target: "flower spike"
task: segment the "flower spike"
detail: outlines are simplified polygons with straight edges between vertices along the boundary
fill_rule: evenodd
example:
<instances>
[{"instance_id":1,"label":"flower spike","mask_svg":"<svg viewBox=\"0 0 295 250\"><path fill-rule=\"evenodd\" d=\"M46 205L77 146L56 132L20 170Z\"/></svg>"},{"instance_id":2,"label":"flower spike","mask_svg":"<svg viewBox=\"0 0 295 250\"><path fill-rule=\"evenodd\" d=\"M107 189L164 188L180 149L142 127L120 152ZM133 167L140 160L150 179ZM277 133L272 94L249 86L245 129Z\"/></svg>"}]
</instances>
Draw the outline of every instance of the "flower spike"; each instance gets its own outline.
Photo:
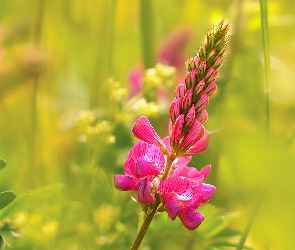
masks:
<instances>
[{"instance_id":1,"label":"flower spike","mask_svg":"<svg viewBox=\"0 0 295 250\"><path fill-rule=\"evenodd\" d=\"M211 27L196 54L185 62L187 73L183 83L179 84L175 90L175 96L169 108L169 135L162 140L152 126L146 116L141 116L135 123L132 129L132 133L139 140L129 152L124 165L125 176L118 174L114 176L114 185L118 190L135 192L137 202L141 205L145 215L143 224L131 249L138 249L143 237L155 214L165 210L173 221L178 217L186 229L195 230L204 221L204 215L197 211L200 205L209 201L216 190L215 186L204 183L210 171L210 165L204 167L199 171L195 168L187 166L193 155L203 152L208 148L209 134L204 125L208 118L208 114L206 109L209 104L209 98L217 89L217 78L227 49L229 24L224 25L223 21L216 27Z\"/></svg>"}]
</instances>

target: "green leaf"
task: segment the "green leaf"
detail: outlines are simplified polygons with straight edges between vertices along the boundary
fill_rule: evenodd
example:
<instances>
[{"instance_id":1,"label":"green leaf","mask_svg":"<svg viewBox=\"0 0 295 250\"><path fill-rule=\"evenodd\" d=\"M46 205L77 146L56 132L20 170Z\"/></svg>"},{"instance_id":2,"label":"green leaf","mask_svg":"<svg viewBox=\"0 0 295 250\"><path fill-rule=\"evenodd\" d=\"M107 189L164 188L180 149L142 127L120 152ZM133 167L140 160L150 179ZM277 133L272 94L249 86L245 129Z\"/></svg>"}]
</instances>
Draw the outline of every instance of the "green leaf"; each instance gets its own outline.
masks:
<instances>
[{"instance_id":1,"label":"green leaf","mask_svg":"<svg viewBox=\"0 0 295 250\"><path fill-rule=\"evenodd\" d=\"M8 191L1 192L0 195L0 210L7 206L8 205L16 198L16 194L12 191L8 190Z\"/></svg>"},{"instance_id":2,"label":"green leaf","mask_svg":"<svg viewBox=\"0 0 295 250\"><path fill-rule=\"evenodd\" d=\"M211 219L208 223L203 226L205 227L200 228L199 232L202 237L205 238L210 238L216 235L226 228L228 224L228 221L223 217L219 217L217 218Z\"/></svg>"},{"instance_id":3,"label":"green leaf","mask_svg":"<svg viewBox=\"0 0 295 250\"><path fill-rule=\"evenodd\" d=\"M3 236L1 234L0 237L0 250L6 249L5 248L5 241Z\"/></svg>"},{"instance_id":4,"label":"green leaf","mask_svg":"<svg viewBox=\"0 0 295 250\"><path fill-rule=\"evenodd\" d=\"M4 159L0 158L0 172L6 165L6 163Z\"/></svg>"},{"instance_id":5,"label":"green leaf","mask_svg":"<svg viewBox=\"0 0 295 250\"><path fill-rule=\"evenodd\" d=\"M211 246L220 248L221 247L229 247L236 248L238 244L237 243L227 242L214 242L216 243L212 243ZM243 250L253 250L253 248L252 247L244 246L243 245Z\"/></svg>"},{"instance_id":6,"label":"green leaf","mask_svg":"<svg viewBox=\"0 0 295 250\"><path fill-rule=\"evenodd\" d=\"M241 235L241 232L240 231L228 228L225 228L225 229L216 235L215 236L214 238L220 237L219 238L229 237L233 237Z\"/></svg>"}]
</instances>

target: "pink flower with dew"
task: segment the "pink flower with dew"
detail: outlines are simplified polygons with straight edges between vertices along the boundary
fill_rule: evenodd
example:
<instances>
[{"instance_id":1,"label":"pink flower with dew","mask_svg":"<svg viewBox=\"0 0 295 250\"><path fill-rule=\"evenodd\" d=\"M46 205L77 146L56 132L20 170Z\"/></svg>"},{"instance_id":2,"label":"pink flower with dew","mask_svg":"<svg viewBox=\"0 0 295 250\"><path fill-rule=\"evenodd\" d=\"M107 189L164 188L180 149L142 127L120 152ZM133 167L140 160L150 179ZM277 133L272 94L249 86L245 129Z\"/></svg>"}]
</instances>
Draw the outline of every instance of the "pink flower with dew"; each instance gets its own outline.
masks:
<instances>
[{"instance_id":1,"label":"pink flower with dew","mask_svg":"<svg viewBox=\"0 0 295 250\"><path fill-rule=\"evenodd\" d=\"M162 182L159 187L157 192L163 197L165 203L164 204L170 218L173 220L178 216L182 222L184 226L188 229L193 230L199 226L204 219L204 216L196 210L200 205L200 204L208 202L212 196L216 188L213 186L208 184L204 184L203 181L208 175L210 170L210 166L205 167L199 171L194 168L185 166L180 166L173 172L171 176Z\"/></svg>"},{"instance_id":2,"label":"pink flower with dew","mask_svg":"<svg viewBox=\"0 0 295 250\"><path fill-rule=\"evenodd\" d=\"M156 187L157 183L154 177L163 171L165 163L165 158L159 147L152 144L149 144L143 141L138 141L135 145L129 152L124 166L125 175L118 174L114 176L114 181L115 187L123 191L134 190L137 195L138 202L152 204L154 201L154 197L151 191L152 187Z\"/></svg>"}]
</instances>

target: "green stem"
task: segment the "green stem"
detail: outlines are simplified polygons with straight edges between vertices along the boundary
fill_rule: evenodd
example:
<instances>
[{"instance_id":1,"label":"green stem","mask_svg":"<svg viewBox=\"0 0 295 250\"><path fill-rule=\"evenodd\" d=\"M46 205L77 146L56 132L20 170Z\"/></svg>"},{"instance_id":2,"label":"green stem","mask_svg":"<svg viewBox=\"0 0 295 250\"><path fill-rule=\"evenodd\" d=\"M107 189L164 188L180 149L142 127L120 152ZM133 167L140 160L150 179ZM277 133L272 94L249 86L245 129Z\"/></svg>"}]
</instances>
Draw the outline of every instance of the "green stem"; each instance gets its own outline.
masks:
<instances>
[{"instance_id":1,"label":"green stem","mask_svg":"<svg viewBox=\"0 0 295 250\"><path fill-rule=\"evenodd\" d=\"M150 213L146 214L144 221L141 227L133 244L131 247L131 250L137 250L140 246L143 239L150 224L153 218L156 213L161 202L160 203L160 199L159 195L156 194L155 198L155 202L152 210Z\"/></svg>"},{"instance_id":2,"label":"green stem","mask_svg":"<svg viewBox=\"0 0 295 250\"><path fill-rule=\"evenodd\" d=\"M270 60L269 45L268 24L267 2L267 0L260 0L261 23L262 34L263 44L264 58L264 62L265 88L265 112L266 126L267 136L269 135L270 119L270 104L269 100L270 90L269 78L270 66Z\"/></svg>"},{"instance_id":3,"label":"green stem","mask_svg":"<svg viewBox=\"0 0 295 250\"><path fill-rule=\"evenodd\" d=\"M144 221L147 214L145 210L144 212L143 208L140 212L138 223L137 235L139 233ZM143 244L142 242L139 248L139 250L143 249Z\"/></svg>"},{"instance_id":4,"label":"green stem","mask_svg":"<svg viewBox=\"0 0 295 250\"><path fill-rule=\"evenodd\" d=\"M134 96L130 99L124 107L123 109L125 113L126 112L139 100L143 97L144 97L145 93L142 89L140 92L139 92Z\"/></svg>"},{"instance_id":5,"label":"green stem","mask_svg":"<svg viewBox=\"0 0 295 250\"><path fill-rule=\"evenodd\" d=\"M42 175L38 175L39 177L41 176L44 180L44 177L43 172L38 169L37 158L37 138L39 138L38 133L38 126L37 101L37 97L38 87L40 79L40 75L38 71L34 76L33 83L32 104L32 115L31 119L32 126L31 131L32 129L32 164L33 172L40 171L38 172ZM37 9L36 21L35 25L34 36L33 41L35 46L39 45L41 39L42 31L44 16L44 8L45 0L40 0Z\"/></svg>"},{"instance_id":6,"label":"green stem","mask_svg":"<svg viewBox=\"0 0 295 250\"><path fill-rule=\"evenodd\" d=\"M237 250L242 250L243 248L249 233L254 223L256 217L258 213L260 207L265 196L265 194L263 194L259 196L257 201L253 209L247 224L243 232L239 241L239 243L236 249Z\"/></svg>"},{"instance_id":7,"label":"green stem","mask_svg":"<svg viewBox=\"0 0 295 250\"><path fill-rule=\"evenodd\" d=\"M153 16L152 1L150 0L141 0L140 5L141 37L142 48L143 58L145 68L149 68L153 67L155 63L154 60L154 40L153 33L154 35L153 29L154 31L153 22Z\"/></svg>"},{"instance_id":8,"label":"green stem","mask_svg":"<svg viewBox=\"0 0 295 250\"><path fill-rule=\"evenodd\" d=\"M162 176L162 181L166 179L168 176L170 172L172 164L176 157L172 154L168 155L167 159L166 168L165 166L164 172Z\"/></svg>"},{"instance_id":9,"label":"green stem","mask_svg":"<svg viewBox=\"0 0 295 250\"><path fill-rule=\"evenodd\" d=\"M143 239L150 224L156 213L161 202L160 196L157 193L155 196L155 201L152 208L151 212L145 214L144 220L139 230L135 240L132 246L131 245L131 250L135 250L139 249L140 246ZM165 169L162 177L162 181L166 179L167 178L171 168L172 164L175 159L175 157L173 154L169 154L171 155L168 155ZM140 225L140 221L139 220L139 225ZM139 215L142 216L142 215L143 214ZM141 218L138 219L140 220Z\"/></svg>"}]
</instances>

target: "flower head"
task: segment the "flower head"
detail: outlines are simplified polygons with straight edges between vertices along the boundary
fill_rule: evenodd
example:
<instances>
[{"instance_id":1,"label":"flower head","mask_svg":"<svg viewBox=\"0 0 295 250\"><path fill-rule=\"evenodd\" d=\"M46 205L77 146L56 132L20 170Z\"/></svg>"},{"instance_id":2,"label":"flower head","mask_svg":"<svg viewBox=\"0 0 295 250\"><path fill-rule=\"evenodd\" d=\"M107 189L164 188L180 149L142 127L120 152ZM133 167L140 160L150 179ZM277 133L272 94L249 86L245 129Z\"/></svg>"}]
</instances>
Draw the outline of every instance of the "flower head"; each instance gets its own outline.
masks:
<instances>
[{"instance_id":1,"label":"flower head","mask_svg":"<svg viewBox=\"0 0 295 250\"><path fill-rule=\"evenodd\" d=\"M216 189L213 185L205 184L204 181L210 171L210 166L206 166L199 171L192 167L187 166L193 155L205 151L208 146L209 133L205 129L204 124L209 117L206 109L209 104L209 98L217 89L216 81L223 58L227 48L229 25L224 25L222 21L217 27L210 28L208 33L195 56L186 61L187 74L184 81L176 87L175 96L169 108L170 121L169 126L169 136L161 139L145 116L141 116L135 123L132 129L133 135L139 140L128 154L124 167L125 175L114 175L114 181L116 188L124 191L133 189L136 193L138 202L142 204L150 204L144 223L138 236L142 237L153 217L163 206L171 219L179 218L187 229L193 230L199 226L204 219L204 215L197 211L200 205L209 201Z\"/></svg>"},{"instance_id":2,"label":"flower head","mask_svg":"<svg viewBox=\"0 0 295 250\"><path fill-rule=\"evenodd\" d=\"M203 180L208 176L210 170L210 166L205 167L199 171L194 168L185 166L181 166L173 172L171 176L162 182L159 187L157 192L162 195L165 203L164 204L170 218L173 220L178 216L182 222L185 227L191 230L195 229L200 225L204 218L204 216L196 210L201 204L207 202L212 196L215 190L214 186L203 183Z\"/></svg>"},{"instance_id":3,"label":"flower head","mask_svg":"<svg viewBox=\"0 0 295 250\"><path fill-rule=\"evenodd\" d=\"M114 176L115 187L123 191L133 190L137 193L138 202L143 203L147 203L152 204L154 201L154 197L151 190L156 183L152 181L156 175L163 171L165 162L164 156L160 149L156 146L152 144L149 144L143 141L138 141L135 145L129 152L124 166L125 175L120 175L118 174Z\"/></svg>"},{"instance_id":4,"label":"flower head","mask_svg":"<svg viewBox=\"0 0 295 250\"><path fill-rule=\"evenodd\" d=\"M206 132L202 125L206 122L208 115L206 109L209 103L209 97L216 91L217 87L215 80L218 75L220 67L222 63L222 59L227 49L228 36L227 33L230 25L224 25L222 21L217 27L210 28L206 38L199 49L197 55L187 60L186 65L188 72L186 77L184 83L178 85L176 89L176 96L172 103L171 103L169 112L170 116L172 132L171 133L171 147L176 156L193 154L196 152L195 148L200 148L200 140ZM206 143L204 138L202 147L206 150L207 141ZM208 134L206 134L206 139L208 138ZM197 147L194 145L197 143Z\"/></svg>"}]
</instances>

